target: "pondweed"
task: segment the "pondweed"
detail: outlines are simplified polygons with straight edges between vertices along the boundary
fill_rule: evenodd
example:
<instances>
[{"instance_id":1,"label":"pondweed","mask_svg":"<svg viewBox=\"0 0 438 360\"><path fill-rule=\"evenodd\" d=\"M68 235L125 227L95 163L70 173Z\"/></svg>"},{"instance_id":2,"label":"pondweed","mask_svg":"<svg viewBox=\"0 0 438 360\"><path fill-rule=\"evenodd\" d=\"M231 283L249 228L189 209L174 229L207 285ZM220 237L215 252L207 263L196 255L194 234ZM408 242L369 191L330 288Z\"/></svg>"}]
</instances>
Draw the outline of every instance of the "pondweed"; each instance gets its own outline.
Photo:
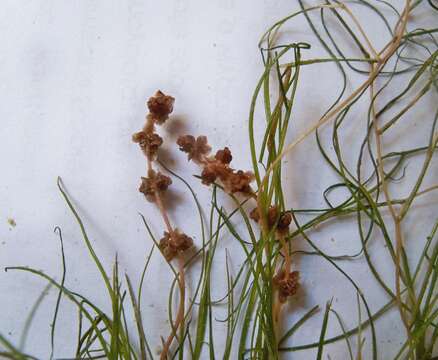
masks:
<instances>
[{"instance_id":1,"label":"pondweed","mask_svg":"<svg viewBox=\"0 0 438 360\"><path fill-rule=\"evenodd\" d=\"M257 83L250 106L248 125L252 170L236 170L231 165L234 156L240 156L229 145L212 153L206 135L180 135L176 144L198 168L195 183L186 181L160 161L160 148L166 136L157 132L157 126L172 120L174 98L159 91L146 102L149 110L143 129L132 136L146 157L147 168L139 189L160 213L164 223L164 234L158 240L143 216L144 225L154 243L136 290L129 279L120 280L117 260L110 274L95 252L80 217L58 179L58 186L81 229L84 241L105 283L112 312L105 312L83 296L64 286L65 268L61 282L37 270L24 267L11 267L6 269L26 271L41 277L59 291L52 323L52 358L59 302L64 299L74 302L79 312L78 336L75 354L77 359L147 359L159 356L152 349L159 345L161 359L200 359L220 357L228 359L326 358L326 345L340 341L346 342L346 355L351 359L379 359L379 327L385 320L379 318L386 313L396 310L404 329L404 340L398 349L394 343L394 359L431 359L436 356L438 303L438 255L436 202L428 205L434 225L424 233L412 234L406 231L406 220L415 221L415 205L418 197L428 197L438 186L433 176L433 159L438 143L438 108L418 121L418 127L426 128L428 136L420 146L399 142L392 134L415 120L414 111L426 97L437 103L438 43L436 39L437 28L411 27L411 20L420 11L438 12L435 0L406 1L400 12L390 2L360 0L353 2L326 1L320 5L309 7L299 0L300 10L280 20L267 30L259 43L264 69ZM290 309L285 306L292 299L299 297L300 277L303 273L298 260L307 256L318 256L340 273L357 294L358 324L350 329L344 326L342 309L337 309L330 298L325 299L318 339L299 338L300 345L288 345L289 341L312 320L319 310L319 305L310 305L293 325L285 330ZM307 209L295 207L283 190L295 186L284 177L285 160L303 140L311 136L315 138L315 148L336 177L337 181L327 188L318 190L327 206ZM169 296L169 334L163 334L161 344L152 344L147 336L155 331L142 316L142 285L155 247L174 275ZM331 63L342 79L331 87L335 99L319 118L299 134L292 134L303 74ZM197 243L171 223L163 197L174 178L183 181L196 203L201 223L202 242ZM315 228L334 221L349 221L357 226L356 238L361 247L356 253L334 256L323 250L313 238ZM226 267L223 278L228 290L220 300L212 297L212 274L215 258L224 236L233 237L246 256L238 268L230 266L230 254L226 252ZM284 28L298 17L304 17L316 42L326 52L326 57L312 58L307 56L311 48L311 43L297 41L284 43L280 40ZM386 294L387 301L378 308L369 305L369 292L343 264L360 260L362 268ZM365 7L386 29L384 45L376 46L367 32L367 20L355 16L356 7ZM33 359L1 335L2 357L14 359ZM211 203L201 206L192 188L201 184L211 187ZM377 253L385 254L393 271L392 278L382 273L373 256ZM127 306L133 309L137 331L136 337L128 332L130 320L125 316ZM344 131L354 121L361 124L347 146ZM220 203L217 193L222 191L235 205L232 210ZM215 307L227 307L227 316L221 320L214 316ZM328 337L329 323L339 323L340 334ZM191 271L196 280L189 297L186 273ZM407 170L407 162L412 159L422 164L418 172ZM344 195L335 205L329 198L335 190L344 190ZM395 196L400 181L405 182L406 194ZM225 347L214 346L216 335L225 338ZM261 106L265 119L260 121L256 106ZM321 135L322 131L330 132L328 145ZM296 245L299 239L306 241L306 249ZM194 263L200 263L200 272L191 270ZM202 208L209 209L208 220L204 219ZM417 257L409 248L423 249ZM177 297L178 305L175 316L172 304ZM392 150L387 150L386 141L389 137ZM356 111L365 104L367 112ZM62 245L61 229L57 229Z\"/></svg>"}]
</instances>

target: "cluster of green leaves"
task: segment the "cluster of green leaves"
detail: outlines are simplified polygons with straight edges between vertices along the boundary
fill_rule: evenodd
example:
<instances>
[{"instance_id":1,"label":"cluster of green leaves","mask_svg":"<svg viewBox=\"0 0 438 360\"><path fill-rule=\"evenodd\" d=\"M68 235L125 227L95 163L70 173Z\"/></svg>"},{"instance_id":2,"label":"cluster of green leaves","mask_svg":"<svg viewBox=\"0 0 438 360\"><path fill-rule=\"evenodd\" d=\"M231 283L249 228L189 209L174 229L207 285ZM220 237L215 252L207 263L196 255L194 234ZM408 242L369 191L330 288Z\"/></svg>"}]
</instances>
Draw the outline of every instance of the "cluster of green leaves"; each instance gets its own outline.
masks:
<instances>
[{"instance_id":1,"label":"cluster of green leaves","mask_svg":"<svg viewBox=\"0 0 438 360\"><path fill-rule=\"evenodd\" d=\"M422 252L418 258L411 258L405 247L412 240L393 229L403 229L403 220L415 214L415 200L438 188L438 184L425 189L421 187L431 167L432 160L438 145L438 109L420 124L431 129L423 145L385 153L378 140L406 119L424 96L438 96L438 43L435 37L438 28L403 28L401 34L397 29L410 14L420 9L437 10L434 0L407 2L404 12L399 12L390 2L358 0L353 5L367 8L387 29L389 56L375 52L350 10L337 0L306 8L303 0L298 0L301 9L274 24L262 37L260 44L264 70L256 86L249 112L249 138L253 169L257 186L257 204L264 218L271 205L292 214L294 227L287 238L288 249L292 256L319 256L341 274L356 293L359 317L358 326L346 330L341 317L328 298L323 314L319 338L301 345L291 346L287 342L318 313L319 305L310 306L298 320L282 333L275 317L276 293L272 278L284 261L281 245L272 230L254 228L248 216L247 205L254 199L241 199L229 194L236 206L231 212L219 203L217 193L222 191L220 185L214 185L207 221L194 191L188 182L162 164L165 169L187 186L198 209L202 242L195 253L183 264L187 272L199 260L201 270L196 276L196 283L186 305L184 319L178 329L172 329L176 339L170 358L276 359L294 352L314 349L317 359L323 358L326 345L339 341L345 341L350 359L361 359L365 345L370 347L367 353L373 359L380 358L376 331L382 314L397 308L406 328L406 339L393 359L431 359L438 339L438 296L436 290L438 275L438 218L422 242L420 236L415 239ZM108 314L83 296L65 287L65 262L61 232L58 228L62 251L63 275L60 282L38 270L22 267L12 267L7 269L29 272L43 278L59 291L51 330L52 356L59 303L63 297L75 304L79 313L76 359L142 359L154 358L148 335L155 330L145 328L142 316L142 287L151 257L158 245L146 219L142 216L145 227L154 243L148 256L136 292L128 276L122 281L119 276L117 259L110 275L94 250L79 216L59 180L58 186L80 227L85 244L105 284L112 311ZM285 157L298 143L309 135L315 136L316 149L339 180L321 192L327 207L309 209L293 208L286 201L284 179L282 172ZM335 65L341 76L338 96L318 121L292 143L287 143L296 115L296 96L300 88L302 73L328 63ZM333 256L323 251L311 237L314 226L340 218L348 219L357 225L360 250L354 254ZM213 299L211 281L214 262L221 236L233 236L240 246L245 257L241 265L234 270L226 252L226 294L220 299ZM342 261L360 259L364 259L370 274L387 295L387 302L378 309L370 309L365 291L343 267ZM279 43L277 37L284 27L302 15L328 57L306 58L311 45L305 42ZM366 125L366 131L355 139L360 146L353 168L345 162L345 153L352 151L343 147L342 130L356 112L360 99L368 98L369 110L362 118ZM368 248L373 241L380 250L388 252L396 277L396 284L388 283L374 264ZM387 186L408 175L414 184L404 198L392 198L386 190ZM35 359L0 335L1 356L13 359ZM170 286L168 307L169 323L174 325L173 304L179 285L178 270L168 263L174 278ZM339 44L339 36L347 37L361 56L348 56ZM347 83L351 76L361 76L366 81L354 93L347 93ZM419 174L405 174L406 162L413 158L423 162ZM344 189L348 195L337 206L330 203L328 195L336 189ZM330 150L321 139L320 126L331 121ZM133 310L138 334L129 334L129 323L125 311L128 306ZM343 331L337 336L327 337L328 324L335 319ZM220 349L214 343L218 322L226 345ZM310 247L305 251L294 251L294 242L301 237ZM266 122L256 124L256 108L261 102ZM216 307L226 308L226 318L218 320L214 315ZM260 144L257 144L256 127L262 125L264 129ZM343 32L335 31L327 24L329 16ZM371 340L364 343L364 330L369 331ZM397 215L388 220L387 214L395 209ZM361 307L365 309L366 319L361 318ZM388 19L388 12L392 12L393 24ZM350 340L357 338L355 347Z\"/></svg>"}]
</instances>

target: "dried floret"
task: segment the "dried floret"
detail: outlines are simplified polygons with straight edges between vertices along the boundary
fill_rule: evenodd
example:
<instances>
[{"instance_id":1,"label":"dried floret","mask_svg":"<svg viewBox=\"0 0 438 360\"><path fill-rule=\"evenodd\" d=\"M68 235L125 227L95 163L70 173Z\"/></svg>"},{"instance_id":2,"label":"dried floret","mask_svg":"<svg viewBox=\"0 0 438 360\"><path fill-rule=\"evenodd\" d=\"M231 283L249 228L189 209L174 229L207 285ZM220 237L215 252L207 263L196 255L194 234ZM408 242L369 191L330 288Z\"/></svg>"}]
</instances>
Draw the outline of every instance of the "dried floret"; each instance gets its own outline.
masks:
<instances>
[{"instance_id":1,"label":"dried floret","mask_svg":"<svg viewBox=\"0 0 438 360\"><path fill-rule=\"evenodd\" d=\"M194 136L190 135L185 135L183 136L179 136L177 140L177 144L179 145L179 150L188 153L190 157L190 155L193 151L195 147L196 140Z\"/></svg>"},{"instance_id":2,"label":"dried floret","mask_svg":"<svg viewBox=\"0 0 438 360\"><path fill-rule=\"evenodd\" d=\"M217 178L217 174L213 169L209 167L205 167L202 172L201 175L202 183L208 186L215 182Z\"/></svg>"},{"instance_id":3,"label":"dried floret","mask_svg":"<svg viewBox=\"0 0 438 360\"><path fill-rule=\"evenodd\" d=\"M141 147L142 145L146 140L147 134L145 131L139 131L141 132L134 133L132 136L132 141L135 143L139 143Z\"/></svg>"},{"instance_id":4,"label":"dried floret","mask_svg":"<svg viewBox=\"0 0 438 360\"><path fill-rule=\"evenodd\" d=\"M210 153L211 149L208 143L208 140L206 136L199 136L195 139L192 135L187 135L183 136L180 136L177 141L180 150L188 154L188 159L196 162L201 163L205 162L205 157Z\"/></svg>"},{"instance_id":5,"label":"dried floret","mask_svg":"<svg viewBox=\"0 0 438 360\"><path fill-rule=\"evenodd\" d=\"M279 293L278 294L280 303L285 303L288 297L290 297L296 294L298 290L299 286L299 271L287 272L281 270L274 276L273 281L274 285L278 288Z\"/></svg>"},{"instance_id":6,"label":"dried floret","mask_svg":"<svg viewBox=\"0 0 438 360\"><path fill-rule=\"evenodd\" d=\"M252 190L249 184L254 180L254 176L252 172L248 171L237 170L239 171L230 173L228 179L224 180L224 184L227 191L234 193L239 192L245 194L251 194Z\"/></svg>"},{"instance_id":7,"label":"dried floret","mask_svg":"<svg viewBox=\"0 0 438 360\"><path fill-rule=\"evenodd\" d=\"M250 212L249 216L251 219L258 223L260 220L260 214L257 207L256 207Z\"/></svg>"},{"instance_id":8,"label":"dried floret","mask_svg":"<svg viewBox=\"0 0 438 360\"><path fill-rule=\"evenodd\" d=\"M173 105L175 100L172 96L166 95L159 90L146 102L148 107L152 118L157 124L162 124L168 119L169 115L173 110Z\"/></svg>"},{"instance_id":9,"label":"dried floret","mask_svg":"<svg viewBox=\"0 0 438 360\"><path fill-rule=\"evenodd\" d=\"M170 177L164 175L159 172L158 173L156 179L156 187L158 191L163 192L167 190L168 188L172 183L172 181Z\"/></svg>"},{"instance_id":10,"label":"dried floret","mask_svg":"<svg viewBox=\"0 0 438 360\"><path fill-rule=\"evenodd\" d=\"M282 212L278 217L278 209L274 206L270 206L268 210L267 217L268 226L270 229L275 226L278 234L282 235L286 235L289 229L289 227L292 221L292 216L290 212ZM249 217L255 221L255 222L260 223L260 215L257 207L250 212Z\"/></svg>"},{"instance_id":11,"label":"dried floret","mask_svg":"<svg viewBox=\"0 0 438 360\"><path fill-rule=\"evenodd\" d=\"M277 224L277 229L280 234L285 234L288 232L290 224L291 224L292 220L292 216L290 212L285 212L281 214Z\"/></svg>"},{"instance_id":12,"label":"dried floret","mask_svg":"<svg viewBox=\"0 0 438 360\"><path fill-rule=\"evenodd\" d=\"M154 159L160 146L163 144L163 140L158 134L154 133L148 133L144 131L139 132L134 134L132 138L134 143L138 143L145 154L150 160Z\"/></svg>"},{"instance_id":13,"label":"dried floret","mask_svg":"<svg viewBox=\"0 0 438 360\"><path fill-rule=\"evenodd\" d=\"M170 261L176 256L180 253L184 252L193 246L193 239L185 234L186 233L181 233L177 228L170 233L165 231L162 239L160 239L159 247L166 259L166 260Z\"/></svg>"},{"instance_id":14,"label":"dried floret","mask_svg":"<svg viewBox=\"0 0 438 360\"><path fill-rule=\"evenodd\" d=\"M139 191L143 193L148 201L152 202L156 202L156 194L166 191L172 182L171 178L162 174L162 173L151 170L148 177L142 177L142 181L140 186Z\"/></svg>"},{"instance_id":15,"label":"dried floret","mask_svg":"<svg viewBox=\"0 0 438 360\"><path fill-rule=\"evenodd\" d=\"M271 228L276 224L277 219L278 215L278 211L276 207L274 206L270 206L267 213L267 217L268 227ZM258 209L256 206L250 213L250 218L254 220L255 222L259 223L260 221L260 214Z\"/></svg>"},{"instance_id":16,"label":"dried floret","mask_svg":"<svg viewBox=\"0 0 438 360\"><path fill-rule=\"evenodd\" d=\"M216 152L215 159L224 164L230 164L230 163L232 160L232 155L230 149L227 147L225 147L225 148Z\"/></svg>"}]
</instances>

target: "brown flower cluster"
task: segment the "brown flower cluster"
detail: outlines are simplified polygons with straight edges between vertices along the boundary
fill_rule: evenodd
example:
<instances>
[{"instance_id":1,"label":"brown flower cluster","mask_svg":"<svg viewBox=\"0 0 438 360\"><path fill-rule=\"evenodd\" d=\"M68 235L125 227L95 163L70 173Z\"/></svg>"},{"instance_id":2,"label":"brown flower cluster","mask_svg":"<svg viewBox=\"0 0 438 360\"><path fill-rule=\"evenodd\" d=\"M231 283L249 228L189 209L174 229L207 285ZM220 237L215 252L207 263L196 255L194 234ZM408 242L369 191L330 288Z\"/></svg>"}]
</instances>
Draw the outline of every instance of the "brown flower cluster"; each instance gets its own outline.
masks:
<instances>
[{"instance_id":1,"label":"brown flower cluster","mask_svg":"<svg viewBox=\"0 0 438 360\"><path fill-rule=\"evenodd\" d=\"M140 147L148 159L151 161L155 159L157 152L163 141L161 137L155 132L155 124L161 125L168 119L169 115L173 110L174 98L165 94L160 91L158 91L146 102L150 112L146 118L147 120L145 125L141 131L134 134L132 137L133 142L138 143Z\"/></svg>"},{"instance_id":2,"label":"brown flower cluster","mask_svg":"<svg viewBox=\"0 0 438 360\"><path fill-rule=\"evenodd\" d=\"M142 181L140 186L139 191L144 194L147 200L151 202L156 202L156 195L165 192L172 183L171 178L159 172L152 170L152 169L148 171L148 177L141 177Z\"/></svg>"},{"instance_id":3,"label":"brown flower cluster","mask_svg":"<svg viewBox=\"0 0 438 360\"><path fill-rule=\"evenodd\" d=\"M178 137L177 143L181 151L186 152L188 156L188 161L192 160L199 165L203 167L201 174L202 183L206 185L210 185L219 179L223 185L225 190L230 193L242 193L249 196L254 194L250 184L254 179L253 173L248 171L236 170L230 167L232 159L232 153L228 147L217 151L214 156L209 156L211 149L206 136L198 136L196 139L192 134Z\"/></svg>"},{"instance_id":4,"label":"brown flower cluster","mask_svg":"<svg viewBox=\"0 0 438 360\"><path fill-rule=\"evenodd\" d=\"M184 136L180 136L177 141L180 150L188 154L188 160L192 160L198 164L202 164L205 160L207 155L211 152L211 148L208 143L208 140L206 136L199 136L196 138L191 135L186 135Z\"/></svg>"},{"instance_id":5,"label":"brown flower cluster","mask_svg":"<svg viewBox=\"0 0 438 360\"><path fill-rule=\"evenodd\" d=\"M180 253L184 252L193 246L193 239L185 234L180 232L177 228L170 233L165 231L163 238L160 240L159 247L166 259L170 261L176 256Z\"/></svg>"},{"instance_id":6,"label":"brown flower cluster","mask_svg":"<svg viewBox=\"0 0 438 360\"><path fill-rule=\"evenodd\" d=\"M140 147L144 153L149 159L153 159L156 155L159 147L162 145L163 141L159 135L155 133L148 133L144 131L139 132L134 134L132 138L134 142L139 144Z\"/></svg>"},{"instance_id":7,"label":"brown flower cluster","mask_svg":"<svg viewBox=\"0 0 438 360\"><path fill-rule=\"evenodd\" d=\"M274 276L273 281L274 285L278 288L278 296L280 303L285 303L288 298L296 294L300 285L299 284L299 272L297 271L288 272L281 270Z\"/></svg>"},{"instance_id":8,"label":"brown flower cluster","mask_svg":"<svg viewBox=\"0 0 438 360\"><path fill-rule=\"evenodd\" d=\"M292 220L292 216L289 212L285 212L279 213L279 212L276 206L270 206L267 213L267 224L269 229L276 228L277 233L284 236L288 233L290 224ZM255 222L260 223L260 214L257 207L250 212L250 218L254 220Z\"/></svg>"},{"instance_id":9,"label":"brown flower cluster","mask_svg":"<svg viewBox=\"0 0 438 360\"><path fill-rule=\"evenodd\" d=\"M150 112L151 117L154 122L161 125L167 120L169 115L173 110L174 98L170 96L166 95L159 90L158 90L153 97L152 97L147 101L147 105Z\"/></svg>"}]
</instances>

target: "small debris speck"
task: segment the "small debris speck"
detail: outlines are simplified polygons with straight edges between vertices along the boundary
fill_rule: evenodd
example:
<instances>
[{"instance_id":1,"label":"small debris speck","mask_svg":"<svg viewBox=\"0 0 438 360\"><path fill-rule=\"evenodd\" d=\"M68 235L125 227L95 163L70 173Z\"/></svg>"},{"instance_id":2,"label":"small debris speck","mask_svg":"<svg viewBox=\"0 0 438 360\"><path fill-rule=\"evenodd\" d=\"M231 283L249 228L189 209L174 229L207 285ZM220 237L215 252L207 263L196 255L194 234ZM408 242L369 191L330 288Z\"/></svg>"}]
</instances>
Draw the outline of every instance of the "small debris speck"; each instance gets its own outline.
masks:
<instances>
[{"instance_id":1,"label":"small debris speck","mask_svg":"<svg viewBox=\"0 0 438 360\"><path fill-rule=\"evenodd\" d=\"M8 224L12 227L15 227L16 225L16 221L12 218L8 218L7 220Z\"/></svg>"}]
</instances>

